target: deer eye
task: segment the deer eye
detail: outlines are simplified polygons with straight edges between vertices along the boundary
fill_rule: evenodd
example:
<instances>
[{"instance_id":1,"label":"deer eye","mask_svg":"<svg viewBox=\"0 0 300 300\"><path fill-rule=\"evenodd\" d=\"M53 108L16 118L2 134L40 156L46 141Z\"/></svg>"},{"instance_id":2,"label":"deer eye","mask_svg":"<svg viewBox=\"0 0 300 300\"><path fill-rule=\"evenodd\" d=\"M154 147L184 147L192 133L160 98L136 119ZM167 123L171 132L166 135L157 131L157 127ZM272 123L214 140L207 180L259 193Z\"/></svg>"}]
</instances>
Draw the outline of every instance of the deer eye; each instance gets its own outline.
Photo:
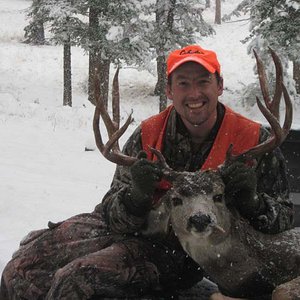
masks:
<instances>
[{"instance_id":1,"label":"deer eye","mask_svg":"<svg viewBox=\"0 0 300 300\"><path fill-rule=\"evenodd\" d=\"M215 203L219 203L223 202L224 196L223 194L218 194L213 196L213 200Z\"/></svg>"},{"instance_id":2,"label":"deer eye","mask_svg":"<svg viewBox=\"0 0 300 300\"><path fill-rule=\"evenodd\" d=\"M172 202L174 207L180 205L184 204L183 203L181 198L175 197L173 199L172 197Z\"/></svg>"}]
</instances>

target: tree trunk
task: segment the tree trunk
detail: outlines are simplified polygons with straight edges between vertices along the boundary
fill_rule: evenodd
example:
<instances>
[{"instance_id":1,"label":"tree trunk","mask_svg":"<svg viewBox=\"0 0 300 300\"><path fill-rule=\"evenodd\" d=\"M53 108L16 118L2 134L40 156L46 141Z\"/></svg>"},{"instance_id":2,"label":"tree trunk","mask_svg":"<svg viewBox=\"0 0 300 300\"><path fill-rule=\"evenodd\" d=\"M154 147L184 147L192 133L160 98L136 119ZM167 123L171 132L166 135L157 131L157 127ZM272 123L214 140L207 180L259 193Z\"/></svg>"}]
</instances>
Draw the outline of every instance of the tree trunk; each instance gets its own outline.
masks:
<instances>
[{"instance_id":1,"label":"tree trunk","mask_svg":"<svg viewBox=\"0 0 300 300\"><path fill-rule=\"evenodd\" d=\"M293 78L295 81L295 85L297 94L300 94L300 63L295 61L293 61Z\"/></svg>"},{"instance_id":2,"label":"tree trunk","mask_svg":"<svg viewBox=\"0 0 300 300\"><path fill-rule=\"evenodd\" d=\"M63 77L64 84L63 89L64 87L63 96L63 105L72 107L72 90L71 71L71 48L70 37L68 37L68 39L64 44L63 49L64 73L64 79Z\"/></svg>"},{"instance_id":3,"label":"tree trunk","mask_svg":"<svg viewBox=\"0 0 300 300\"><path fill-rule=\"evenodd\" d=\"M215 24L221 24L221 0L216 0L215 16Z\"/></svg>"},{"instance_id":4,"label":"tree trunk","mask_svg":"<svg viewBox=\"0 0 300 300\"><path fill-rule=\"evenodd\" d=\"M91 46L89 52L89 66L88 87L88 99L92 104L96 105L96 101L94 95L94 87L96 75L96 68L97 54L97 50L96 46ZM89 16L89 36L91 41L95 40L94 39L94 33L96 32L98 25L98 11L94 8L90 7Z\"/></svg>"},{"instance_id":5,"label":"tree trunk","mask_svg":"<svg viewBox=\"0 0 300 300\"><path fill-rule=\"evenodd\" d=\"M112 90L112 106L113 120L119 129L120 125L120 102L119 83L119 66L116 71L113 79Z\"/></svg>"},{"instance_id":6,"label":"tree trunk","mask_svg":"<svg viewBox=\"0 0 300 300\"><path fill-rule=\"evenodd\" d=\"M95 64L96 68L96 77L98 81L99 79L99 85L100 89L97 92L104 103L106 110L108 107L108 99L109 83L109 79L110 61L108 60L104 60L100 58L101 55L99 54Z\"/></svg>"},{"instance_id":7,"label":"tree trunk","mask_svg":"<svg viewBox=\"0 0 300 300\"><path fill-rule=\"evenodd\" d=\"M159 30L163 33L159 40L163 41L158 45L156 49L157 57L156 59L157 63L157 81L154 93L159 96L159 107L160 111L164 110L167 106L167 98L165 93L166 81L167 81L166 74L166 58L165 54L169 49L166 48L167 41L167 37L168 33L172 33L173 29L174 17L174 12L176 4L176 0L168 0L168 4L165 8L165 10L161 9L158 9L159 0L157 0L156 5L157 5L156 14L156 23L158 28L161 28L161 26L165 26L165 30Z\"/></svg>"},{"instance_id":8,"label":"tree trunk","mask_svg":"<svg viewBox=\"0 0 300 300\"><path fill-rule=\"evenodd\" d=\"M161 55L157 57L157 72L158 80L156 86L157 92L158 90L159 100L159 110L160 112L164 110L167 106L167 99L165 91L166 85L166 65L165 61L166 59L164 55Z\"/></svg>"},{"instance_id":9,"label":"tree trunk","mask_svg":"<svg viewBox=\"0 0 300 300\"><path fill-rule=\"evenodd\" d=\"M103 60L101 57L101 48L98 46L91 46L89 53L89 68L88 91L88 98L90 102L96 105L95 92L99 94L104 103L107 109L108 101L109 80L109 76L110 60ZM97 41L97 32L99 29L98 22L99 8L91 6L89 13L89 33L90 41ZM95 91L95 81L99 79L99 90Z\"/></svg>"}]
</instances>

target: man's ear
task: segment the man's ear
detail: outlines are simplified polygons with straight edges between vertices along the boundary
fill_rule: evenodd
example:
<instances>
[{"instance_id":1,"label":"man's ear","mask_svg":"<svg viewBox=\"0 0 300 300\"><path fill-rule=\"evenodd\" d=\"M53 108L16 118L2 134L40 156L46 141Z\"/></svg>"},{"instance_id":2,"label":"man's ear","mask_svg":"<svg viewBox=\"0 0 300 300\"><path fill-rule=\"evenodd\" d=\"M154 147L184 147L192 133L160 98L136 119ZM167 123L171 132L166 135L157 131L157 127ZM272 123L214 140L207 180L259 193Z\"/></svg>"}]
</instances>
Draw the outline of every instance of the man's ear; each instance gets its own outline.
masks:
<instances>
[{"instance_id":1,"label":"man's ear","mask_svg":"<svg viewBox=\"0 0 300 300\"><path fill-rule=\"evenodd\" d=\"M224 86L224 82L223 77L220 77L218 84L218 96L221 96L223 94Z\"/></svg>"},{"instance_id":2,"label":"man's ear","mask_svg":"<svg viewBox=\"0 0 300 300\"><path fill-rule=\"evenodd\" d=\"M169 84L167 84L166 89L166 95L168 99L173 100L173 93L171 89L171 85Z\"/></svg>"}]
</instances>

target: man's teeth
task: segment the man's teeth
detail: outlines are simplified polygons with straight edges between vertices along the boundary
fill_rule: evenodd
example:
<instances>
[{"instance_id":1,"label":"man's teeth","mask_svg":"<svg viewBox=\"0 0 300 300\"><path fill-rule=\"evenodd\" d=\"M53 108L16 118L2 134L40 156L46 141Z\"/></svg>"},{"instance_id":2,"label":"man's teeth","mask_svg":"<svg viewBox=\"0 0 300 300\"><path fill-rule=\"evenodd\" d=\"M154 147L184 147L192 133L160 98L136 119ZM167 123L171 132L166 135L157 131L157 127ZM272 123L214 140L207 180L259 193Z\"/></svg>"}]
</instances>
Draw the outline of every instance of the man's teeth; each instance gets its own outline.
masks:
<instances>
[{"instance_id":1,"label":"man's teeth","mask_svg":"<svg viewBox=\"0 0 300 300\"><path fill-rule=\"evenodd\" d=\"M201 108L204 104L203 102L199 103L191 103L187 104L188 107L193 109L197 108Z\"/></svg>"}]
</instances>

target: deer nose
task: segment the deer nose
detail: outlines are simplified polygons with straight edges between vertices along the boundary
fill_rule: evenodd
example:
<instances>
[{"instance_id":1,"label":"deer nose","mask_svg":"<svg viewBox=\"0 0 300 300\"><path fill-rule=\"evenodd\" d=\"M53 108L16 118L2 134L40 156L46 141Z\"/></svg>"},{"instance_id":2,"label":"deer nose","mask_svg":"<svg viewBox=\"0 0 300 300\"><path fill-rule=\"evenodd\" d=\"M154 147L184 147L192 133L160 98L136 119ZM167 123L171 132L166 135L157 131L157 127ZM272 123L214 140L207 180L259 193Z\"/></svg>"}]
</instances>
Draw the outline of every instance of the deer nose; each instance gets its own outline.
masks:
<instances>
[{"instance_id":1,"label":"deer nose","mask_svg":"<svg viewBox=\"0 0 300 300\"><path fill-rule=\"evenodd\" d=\"M212 221L211 217L209 215L205 214L197 214L190 217L189 216L188 223L188 228L193 228L200 232L204 231L207 227Z\"/></svg>"}]
</instances>

